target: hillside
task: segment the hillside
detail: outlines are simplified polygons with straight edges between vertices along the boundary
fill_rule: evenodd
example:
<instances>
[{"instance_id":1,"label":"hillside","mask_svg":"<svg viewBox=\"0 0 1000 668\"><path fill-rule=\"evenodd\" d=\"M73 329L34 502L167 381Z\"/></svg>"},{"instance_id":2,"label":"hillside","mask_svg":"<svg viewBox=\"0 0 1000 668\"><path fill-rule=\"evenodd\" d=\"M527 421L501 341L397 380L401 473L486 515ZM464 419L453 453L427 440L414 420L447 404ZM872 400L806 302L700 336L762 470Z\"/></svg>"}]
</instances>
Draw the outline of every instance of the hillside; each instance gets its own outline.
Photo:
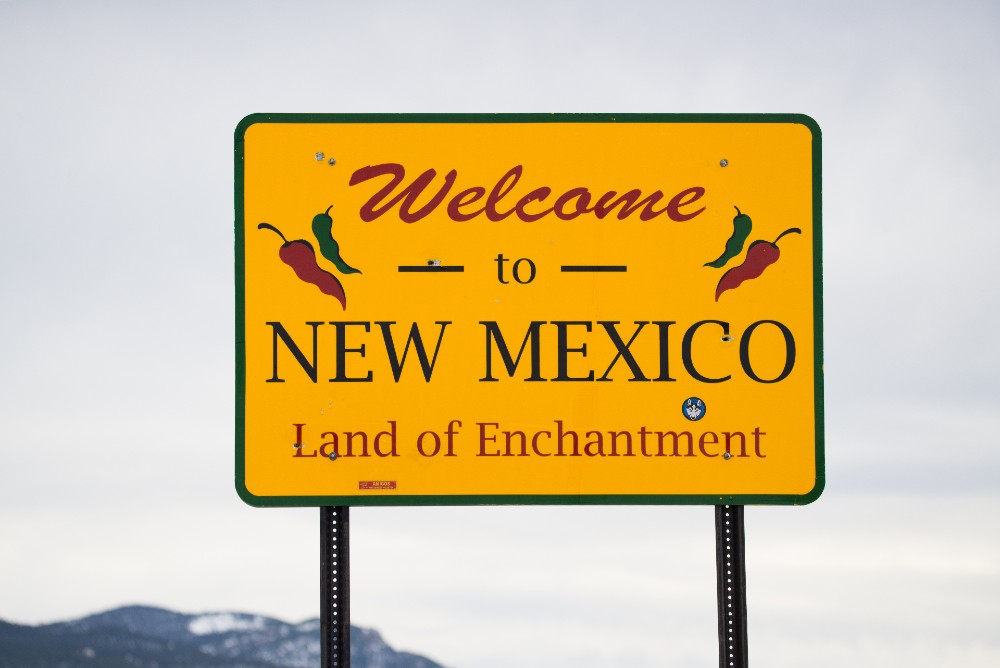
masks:
<instances>
[{"instance_id":1,"label":"hillside","mask_svg":"<svg viewBox=\"0 0 1000 668\"><path fill-rule=\"evenodd\" d=\"M65 622L36 626L25 626L0 621L0 668L320 668L319 619L293 624L262 616L233 612L190 615L153 607L128 606ZM351 626L352 668L443 668L438 664L421 656L393 650L375 630Z\"/></svg>"}]
</instances>

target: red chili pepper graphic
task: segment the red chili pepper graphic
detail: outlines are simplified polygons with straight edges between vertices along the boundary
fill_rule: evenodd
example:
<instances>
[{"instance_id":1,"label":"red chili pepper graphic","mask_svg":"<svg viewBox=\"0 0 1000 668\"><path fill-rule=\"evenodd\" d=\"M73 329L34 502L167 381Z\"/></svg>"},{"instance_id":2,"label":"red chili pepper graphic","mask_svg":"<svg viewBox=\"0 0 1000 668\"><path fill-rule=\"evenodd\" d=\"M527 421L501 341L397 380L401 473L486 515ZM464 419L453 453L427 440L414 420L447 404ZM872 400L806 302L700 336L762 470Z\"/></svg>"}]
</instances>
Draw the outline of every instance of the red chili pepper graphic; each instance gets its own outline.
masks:
<instances>
[{"instance_id":1,"label":"red chili pepper graphic","mask_svg":"<svg viewBox=\"0 0 1000 668\"><path fill-rule=\"evenodd\" d=\"M780 255L780 249L775 244L784 236L790 233L801 234L801 230L797 228L790 228L782 233L772 242L761 240L753 242L749 247L743 263L727 271L719 281L714 299L718 301L721 294L727 290L734 289L746 281L759 277L767 267L776 262Z\"/></svg>"},{"instance_id":2,"label":"red chili pepper graphic","mask_svg":"<svg viewBox=\"0 0 1000 668\"><path fill-rule=\"evenodd\" d=\"M335 297L346 309L346 297L343 287L338 279L318 266L314 249L310 243L304 240L288 241L278 229L268 223L260 223L257 229L268 229L278 234L284 242L279 251L279 258L293 269L300 280L317 286L323 293Z\"/></svg>"}]
</instances>

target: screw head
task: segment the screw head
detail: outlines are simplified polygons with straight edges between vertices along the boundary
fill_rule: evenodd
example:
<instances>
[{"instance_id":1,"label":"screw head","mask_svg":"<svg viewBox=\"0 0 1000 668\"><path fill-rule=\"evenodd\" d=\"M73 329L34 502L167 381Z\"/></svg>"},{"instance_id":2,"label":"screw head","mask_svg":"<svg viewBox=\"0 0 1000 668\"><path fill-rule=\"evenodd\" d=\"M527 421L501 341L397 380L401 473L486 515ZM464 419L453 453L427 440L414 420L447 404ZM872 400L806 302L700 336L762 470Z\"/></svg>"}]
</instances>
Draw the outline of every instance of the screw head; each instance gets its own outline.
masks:
<instances>
[{"instance_id":1,"label":"screw head","mask_svg":"<svg viewBox=\"0 0 1000 668\"><path fill-rule=\"evenodd\" d=\"M727 460L731 459L732 455L730 454L732 453L726 452L723 454L723 458L726 460Z\"/></svg>"},{"instance_id":2,"label":"screw head","mask_svg":"<svg viewBox=\"0 0 1000 668\"><path fill-rule=\"evenodd\" d=\"M329 157L328 163L331 167L332 166L336 164L336 162L335 158L331 157L330 159Z\"/></svg>"},{"instance_id":3,"label":"screw head","mask_svg":"<svg viewBox=\"0 0 1000 668\"><path fill-rule=\"evenodd\" d=\"M722 158L719 163L721 167L727 167L729 163L728 159Z\"/></svg>"},{"instance_id":4,"label":"screw head","mask_svg":"<svg viewBox=\"0 0 1000 668\"><path fill-rule=\"evenodd\" d=\"M338 454L336 452L332 452L328 457L332 462L338 458Z\"/></svg>"},{"instance_id":5,"label":"screw head","mask_svg":"<svg viewBox=\"0 0 1000 668\"><path fill-rule=\"evenodd\" d=\"M323 161L325 154L322 152L317 152L316 151L315 156L316 161Z\"/></svg>"}]
</instances>

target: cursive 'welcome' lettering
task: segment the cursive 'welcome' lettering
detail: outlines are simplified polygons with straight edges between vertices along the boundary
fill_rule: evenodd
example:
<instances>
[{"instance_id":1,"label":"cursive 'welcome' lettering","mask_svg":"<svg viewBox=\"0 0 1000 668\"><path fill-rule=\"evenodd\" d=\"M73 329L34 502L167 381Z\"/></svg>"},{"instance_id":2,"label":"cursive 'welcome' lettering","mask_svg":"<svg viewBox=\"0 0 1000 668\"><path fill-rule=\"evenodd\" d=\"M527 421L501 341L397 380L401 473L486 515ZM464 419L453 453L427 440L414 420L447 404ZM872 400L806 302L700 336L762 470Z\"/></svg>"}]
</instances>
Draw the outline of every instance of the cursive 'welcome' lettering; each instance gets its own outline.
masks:
<instances>
[{"instance_id":1,"label":"cursive 'welcome' lettering","mask_svg":"<svg viewBox=\"0 0 1000 668\"><path fill-rule=\"evenodd\" d=\"M352 174L349 184L353 186L387 175L390 180L363 204L359 212L361 219L367 222L377 219L398 205L400 220L407 223L417 222L433 212L447 200L445 208L450 219L460 222L484 215L491 221L501 221L513 215L524 222L533 222L551 214L562 220L572 220L584 214L592 214L601 220L615 212L617 219L624 220L637 212L640 220L647 221L666 214L669 219L679 222L690 220L705 210L704 206L691 211L690 207L703 197L706 189L696 186L677 192L660 210L655 207L666 197L659 189L646 196L637 188L620 194L609 190L595 199L587 187L574 187L556 196L550 187L542 186L526 192L515 201L513 196L508 197L522 177L523 165L517 165L509 169L488 192L485 186L475 186L459 191L449 198L450 193L458 177L458 172L454 168L445 175L440 185L432 185L438 173L433 169L426 170L406 186L405 167L394 162L360 168ZM501 202L506 199L506 204L501 208Z\"/></svg>"}]
</instances>

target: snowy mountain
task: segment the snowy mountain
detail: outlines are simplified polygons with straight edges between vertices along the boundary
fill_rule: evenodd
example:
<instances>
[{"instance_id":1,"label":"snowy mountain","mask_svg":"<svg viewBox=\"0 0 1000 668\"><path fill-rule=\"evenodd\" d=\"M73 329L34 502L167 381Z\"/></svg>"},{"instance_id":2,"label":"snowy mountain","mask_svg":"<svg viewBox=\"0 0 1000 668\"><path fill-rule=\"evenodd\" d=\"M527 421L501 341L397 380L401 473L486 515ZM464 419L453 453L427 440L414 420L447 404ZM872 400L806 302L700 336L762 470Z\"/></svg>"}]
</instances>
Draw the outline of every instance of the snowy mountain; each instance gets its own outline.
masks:
<instances>
[{"instance_id":1,"label":"snowy mountain","mask_svg":"<svg viewBox=\"0 0 1000 668\"><path fill-rule=\"evenodd\" d=\"M298 624L291 624L263 616L231 612L190 615L152 607L128 606L66 622L37 626L23 626L0 621L0 668L320 668L320 644L319 621L314 619ZM351 668L443 668L438 664L420 656L392 650L375 630L351 626Z\"/></svg>"}]
</instances>

